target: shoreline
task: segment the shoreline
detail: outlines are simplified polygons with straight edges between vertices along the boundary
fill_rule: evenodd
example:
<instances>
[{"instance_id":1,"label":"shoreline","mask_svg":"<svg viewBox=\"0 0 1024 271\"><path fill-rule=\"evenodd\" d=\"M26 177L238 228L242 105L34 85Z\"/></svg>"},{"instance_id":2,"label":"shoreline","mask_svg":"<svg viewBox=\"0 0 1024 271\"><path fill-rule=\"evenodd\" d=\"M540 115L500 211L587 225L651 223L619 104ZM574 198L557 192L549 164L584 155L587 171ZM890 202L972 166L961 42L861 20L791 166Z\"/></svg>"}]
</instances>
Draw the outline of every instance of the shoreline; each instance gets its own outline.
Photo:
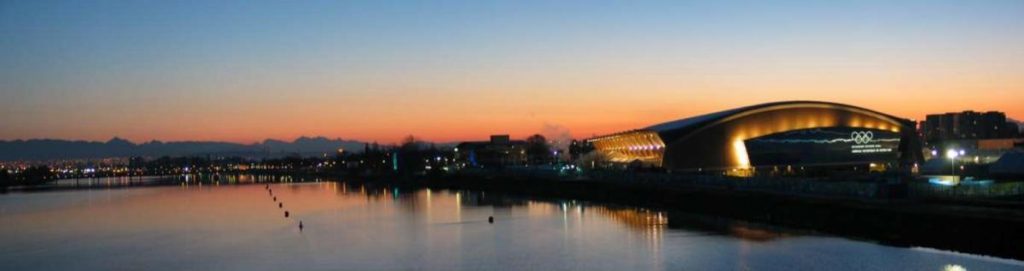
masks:
<instances>
[{"instance_id":1,"label":"shoreline","mask_svg":"<svg viewBox=\"0 0 1024 271\"><path fill-rule=\"evenodd\" d=\"M665 211L715 216L755 223L821 233L854 239L875 241L887 245L903 247L924 247L1024 261L1024 250L1019 249L1020 240L1024 240L1024 211L1017 209L970 206L911 200L874 200L797 196L766 193L693 187L689 188L618 184L584 181L558 181L496 177L482 178L473 176L455 175L438 178L408 179L379 177L371 178L344 177L339 181L407 188L421 188L481 191L516 196L580 200L657 209Z\"/></svg>"},{"instance_id":2,"label":"shoreline","mask_svg":"<svg viewBox=\"0 0 1024 271\"><path fill-rule=\"evenodd\" d=\"M247 175L260 176L289 176L299 178L324 178L330 181L411 189L420 188L479 191L504 195L559 200L577 200L655 209L669 213L669 225L673 224L673 217L679 218L691 214L703 215L819 233L901 247L926 247L942 250L1017 260L1024 260L1024 250L1019 249L1019 240L1024 240L1024 209L1021 202L998 203L985 203L945 202L941 200L873 199L798 195L742 190L730 188L621 182L607 182L577 179L552 180L495 173L486 175L454 174L439 176L402 177L390 175L353 176L336 172L260 172ZM125 185L86 187L29 187L0 193L53 191L87 189L106 189L177 185L181 181L134 182ZM193 180L201 184L213 181L200 178ZM222 173L226 175L243 175L243 173Z\"/></svg>"}]
</instances>

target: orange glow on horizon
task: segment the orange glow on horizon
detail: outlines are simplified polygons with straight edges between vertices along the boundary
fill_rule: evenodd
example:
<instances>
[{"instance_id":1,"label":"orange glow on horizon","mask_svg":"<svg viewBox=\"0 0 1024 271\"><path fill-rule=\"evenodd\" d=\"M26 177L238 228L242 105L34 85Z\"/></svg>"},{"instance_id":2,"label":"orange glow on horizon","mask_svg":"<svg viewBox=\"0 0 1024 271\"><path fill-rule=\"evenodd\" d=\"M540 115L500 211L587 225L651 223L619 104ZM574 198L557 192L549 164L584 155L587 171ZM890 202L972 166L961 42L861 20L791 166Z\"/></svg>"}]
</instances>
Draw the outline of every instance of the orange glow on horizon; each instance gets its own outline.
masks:
<instances>
[{"instance_id":1,"label":"orange glow on horizon","mask_svg":"<svg viewBox=\"0 0 1024 271\"><path fill-rule=\"evenodd\" d=\"M624 108L602 112L600 104L592 108L580 106L575 114L557 115L551 112L542 117L512 113L498 114L463 112L472 110L454 110L436 118L419 114L423 119L401 119L391 116L378 119L346 117L347 112L302 116L298 114L287 114L247 117L237 120L212 118L184 125L172 125L177 121L156 118L149 124L120 126L115 123L92 125L73 126L68 129L39 129L31 131L8 130L0 133L0 139L56 138L63 139L104 141L116 136L140 143L152 140L171 141L223 141L248 144L266 139L290 140L303 136L321 136L390 144L399 142L408 135L432 142L451 142L473 140L483 140L494 134L508 134L515 138L523 138L536 133L544 134L545 126L556 126L569 131L573 138L580 139L640 128L660 123L756 103L757 102L722 105L700 103L689 106L673 108L668 102L661 109L649 107ZM847 103L909 119L923 120L925 114L966 111L1005 111L1008 118L1021 119L1024 114L1019 107L978 106L962 108L937 106L933 109L916 109L919 104L906 108L896 105ZM779 123L775 130L791 126L819 126L816 119L808 123ZM871 123L859 123L864 120L852 120L851 126L888 129ZM584 116L583 112L592 112L590 116ZM761 135L763 131L749 131ZM251 121L260 118L264 121Z\"/></svg>"},{"instance_id":2,"label":"orange glow on horizon","mask_svg":"<svg viewBox=\"0 0 1024 271\"><path fill-rule=\"evenodd\" d=\"M513 95L514 90L492 93L462 93L458 95L431 95L424 93L406 97L367 97L354 101L332 98L273 103L258 103L250 106L222 105L214 101L204 101L194 105L138 110L138 113L109 115L90 112L77 113L72 109L52 108L45 126L19 119L3 120L8 124L0 133L0 139L50 138L104 141L116 136L136 142L201 140L251 143L268 139L291 140L301 136L320 136L390 144L399 142L408 135L432 142L453 142L471 140L484 140L493 134L508 134L515 138L523 138L536 133L545 134L546 126L559 128L578 139L645 127L660 123L748 105L785 100L820 100L853 105L908 119L923 120L926 114L965 111L1004 111L1008 118L1024 120L1024 89L1017 91L999 91L989 95L977 95L964 91L934 94L919 92L881 91L871 92L860 98L847 97L851 87L842 87L831 93L803 90L774 90L733 92L715 91L715 95L695 99L687 92L667 92L658 87L648 91L631 91L637 97L627 97L617 94L628 89L612 88L565 93L551 92L534 92L524 96Z\"/></svg>"},{"instance_id":3,"label":"orange glow on horizon","mask_svg":"<svg viewBox=\"0 0 1024 271\"><path fill-rule=\"evenodd\" d=\"M902 118L921 120L928 114L966 111L1004 111L1009 118L1024 121L1024 35L1019 35L1024 6L1021 1L962 1L948 5L922 1L885 5L862 1L785 5L773 3L722 3L718 1L623 3L486 3L471 1L406 6L385 1L330 1L282 8L274 2L211 9L206 2L148 1L127 7L116 3L83 4L67 0L41 5L35 1L5 1L0 9L5 16L0 25L6 38L0 48L0 140L44 138L105 141L115 136L133 141L224 141L248 144L266 139L291 140L304 135L394 144L409 135L433 142L484 140L496 133L522 139L532 134L566 134L582 139L754 104L799 100L835 102L861 107Z\"/></svg>"}]
</instances>

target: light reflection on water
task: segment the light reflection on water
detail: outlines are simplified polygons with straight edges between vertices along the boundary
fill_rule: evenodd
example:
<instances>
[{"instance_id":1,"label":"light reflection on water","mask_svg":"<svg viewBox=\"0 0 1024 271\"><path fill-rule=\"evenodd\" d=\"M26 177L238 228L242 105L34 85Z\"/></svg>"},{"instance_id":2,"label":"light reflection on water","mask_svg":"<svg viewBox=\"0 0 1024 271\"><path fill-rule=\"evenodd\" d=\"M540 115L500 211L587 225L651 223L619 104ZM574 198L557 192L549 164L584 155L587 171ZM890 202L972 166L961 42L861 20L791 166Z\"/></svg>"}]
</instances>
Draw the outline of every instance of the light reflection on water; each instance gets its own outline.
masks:
<instances>
[{"instance_id":1,"label":"light reflection on water","mask_svg":"<svg viewBox=\"0 0 1024 271\"><path fill-rule=\"evenodd\" d=\"M1020 270L1024 266L1018 261L886 246L825 236L807 235L711 217L571 201L545 201L500 196L479 192L419 189L406 191L400 188L330 182L301 183L289 178L269 186L284 208L280 208L262 182L281 180L271 177L239 176L203 184L187 182L179 185L122 189L65 190L54 192L0 194L0 270L108 270L112 269L183 270L310 270L422 269L607 270L948 270ZM300 220L306 228L300 230L297 226Z\"/></svg>"}]
</instances>

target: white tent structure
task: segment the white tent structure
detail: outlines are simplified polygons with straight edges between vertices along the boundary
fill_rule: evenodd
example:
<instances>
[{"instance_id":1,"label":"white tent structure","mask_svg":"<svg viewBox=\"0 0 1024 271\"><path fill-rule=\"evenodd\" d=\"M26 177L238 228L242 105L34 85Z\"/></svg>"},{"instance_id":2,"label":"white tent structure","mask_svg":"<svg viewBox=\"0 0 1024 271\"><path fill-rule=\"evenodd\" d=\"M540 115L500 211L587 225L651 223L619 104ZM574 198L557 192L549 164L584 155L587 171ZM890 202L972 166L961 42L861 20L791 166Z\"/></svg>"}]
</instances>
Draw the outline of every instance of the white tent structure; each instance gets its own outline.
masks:
<instances>
[{"instance_id":1,"label":"white tent structure","mask_svg":"<svg viewBox=\"0 0 1024 271\"><path fill-rule=\"evenodd\" d=\"M989 170L990 174L995 175L1007 175L1024 176L1024 151L1017 150L1015 151L1008 152L1003 155L994 163L990 165Z\"/></svg>"}]
</instances>

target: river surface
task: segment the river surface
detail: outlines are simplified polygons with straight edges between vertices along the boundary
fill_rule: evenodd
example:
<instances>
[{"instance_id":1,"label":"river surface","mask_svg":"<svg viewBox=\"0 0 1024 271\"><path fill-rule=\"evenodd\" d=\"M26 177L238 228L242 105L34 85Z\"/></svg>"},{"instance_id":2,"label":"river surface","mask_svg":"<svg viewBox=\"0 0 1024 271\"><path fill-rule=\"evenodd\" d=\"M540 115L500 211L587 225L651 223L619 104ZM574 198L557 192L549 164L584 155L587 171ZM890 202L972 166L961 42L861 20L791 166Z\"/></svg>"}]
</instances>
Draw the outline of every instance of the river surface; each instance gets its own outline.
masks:
<instances>
[{"instance_id":1,"label":"river surface","mask_svg":"<svg viewBox=\"0 0 1024 271\"><path fill-rule=\"evenodd\" d=\"M164 186L76 189L0 194L0 270L450 270L1024 270L1020 261L920 248L896 247L804 232L798 232L718 218L566 200L539 200L491 195L482 192L420 189L408 191L393 188L323 181L301 182L243 176L239 179L198 185L194 182Z\"/></svg>"}]
</instances>

